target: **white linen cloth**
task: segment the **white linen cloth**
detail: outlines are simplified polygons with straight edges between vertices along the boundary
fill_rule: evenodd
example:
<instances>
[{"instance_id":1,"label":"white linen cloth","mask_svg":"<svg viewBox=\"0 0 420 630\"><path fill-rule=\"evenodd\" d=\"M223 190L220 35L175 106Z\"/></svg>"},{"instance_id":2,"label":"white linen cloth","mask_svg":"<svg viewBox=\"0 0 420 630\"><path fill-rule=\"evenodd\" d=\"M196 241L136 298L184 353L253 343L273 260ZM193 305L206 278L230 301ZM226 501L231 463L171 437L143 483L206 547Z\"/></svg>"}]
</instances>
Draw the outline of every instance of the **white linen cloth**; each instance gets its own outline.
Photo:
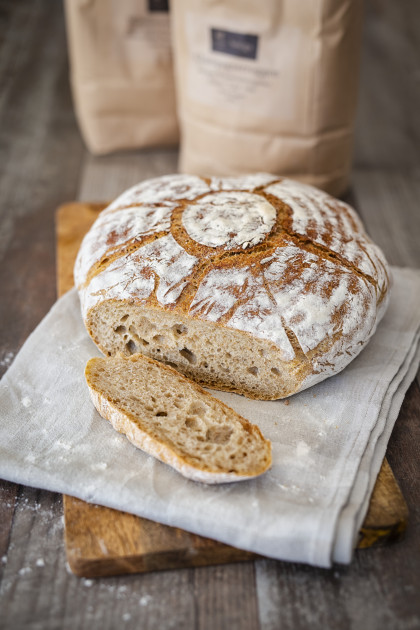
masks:
<instances>
[{"instance_id":1,"label":"white linen cloth","mask_svg":"<svg viewBox=\"0 0 420 630\"><path fill-rule=\"evenodd\" d=\"M406 390L415 376L420 360L419 342L420 324L420 271L393 268L394 283L389 308L375 335L360 355L340 374L285 401L254 401L235 394L211 392L261 428L263 434L273 442L273 466L264 476L253 480L214 487L186 480L170 468L138 450L98 415L90 400L84 378L86 360L100 353L87 335L81 319L78 296L74 288L60 299L30 336L0 383L0 477L15 482L69 494L85 500L129 512L271 557L326 567L334 562L349 563L360 526L367 510L370 495Z\"/></svg>"}]
</instances>

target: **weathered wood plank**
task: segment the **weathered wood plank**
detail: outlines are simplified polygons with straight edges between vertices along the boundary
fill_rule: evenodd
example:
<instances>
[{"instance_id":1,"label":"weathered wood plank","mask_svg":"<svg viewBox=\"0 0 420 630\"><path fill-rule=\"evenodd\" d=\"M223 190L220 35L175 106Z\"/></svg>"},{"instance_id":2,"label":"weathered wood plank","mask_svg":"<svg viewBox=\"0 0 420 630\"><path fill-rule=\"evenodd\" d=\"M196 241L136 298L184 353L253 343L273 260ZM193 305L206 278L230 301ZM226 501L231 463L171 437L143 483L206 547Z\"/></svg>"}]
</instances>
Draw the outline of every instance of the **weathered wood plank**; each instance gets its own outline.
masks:
<instances>
[{"instance_id":1,"label":"weathered wood plank","mask_svg":"<svg viewBox=\"0 0 420 630\"><path fill-rule=\"evenodd\" d=\"M258 627L253 564L229 565L206 570L181 570L95 580L81 579L74 576L66 567L62 538L63 526L61 497L53 493L25 488L17 503L7 562L4 567L4 576L1 587L1 628L44 630L72 630L76 628L90 630L113 630L120 627L129 630L167 630L181 628L199 628L203 630L253 630Z\"/></svg>"},{"instance_id":2,"label":"weathered wood plank","mask_svg":"<svg viewBox=\"0 0 420 630\"><path fill-rule=\"evenodd\" d=\"M81 178L78 200L90 202L97 201L112 200L127 189L145 179L177 172L178 151L172 147L167 149L138 151L125 154L115 154L103 157L88 156L85 162Z\"/></svg>"},{"instance_id":3,"label":"weathered wood plank","mask_svg":"<svg viewBox=\"0 0 420 630\"><path fill-rule=\"evenodd\" d=\"M226 630L236 629L241 630L258 630L259 626L258 611L258 606L256 594L255 572L253 563L237 564L202 568L194 570L194 588L196 600L196 608L197 612L196 627L202 630L213 630L217 629Z\"/></svg>"},{"instance_id":4,"label":"weathered wood plank","mask_svg":"<svg viewBox=\"0 0 420 630\"><path fill-rule=\"evenodd\" d=\"M365 15L363 45L362 52L360 89L355 138L355 163L357 168L370 169L396 170L406 172L411 168L418 168L420 161L420 128L418 114L420 103L420 83L418 79L418 62L420 51L419 35L420 29L420 12L418 3L409 1L397 2L390 0L371 0L365 3Z\"/></svg>"},{"instance_id":5,"label":"weathered wood plank","mask_svg":"<svg viewBox=\"0 0 420 630\"><path fill-rule=\"evenodd\" d=\"M363 220L369 234L383 250L390 264L400 266L420 267L420 213L419 209L420 199L420 169L417 174L412 172L408 173L383 171L379 170L362 171L356 170L353 176L353 185L352 190L355 205Z\"/></svg>"},{"instance_id":6,"label":"weathered wood plank","mask_svg":"<svg viewBox=\"0 0 420 630\"><path fill-rule=\"evenodd\" d=\"M65 36L62 12L59 3L27 1L13 3L14 9L10 16L10 4L6 4L5 15L9 15L0 50L0 166L1 214L0 247L0 285L3 289L0 304L0 320L2 324L0 332L0 375L4 372L22 343L55 300L54 273L54 234L53 217L56 206L66 198L74 198L79 175L79 167L84 150L76 127L67 78L67 60L64 46Z\"/></svg>"},{"instance_id":7,"label":"weathered wood plank","mask_svg":"<svg viewBox=\"0 0 420 630\"><path fill-rule=\"evenodd\" d=\"M7 562L7 555L15 508L18 486L15 484L0 480L0 584L3 575L4 567Z\"/></svg>"},{"instance_id":8,"label":"weathered wood plank","mask_svg":"<svg viewBox=\"0 0 420 630\"><path fill-rule=\"evenodd\" d=\"M19 346L55 298L52 212L59 204L76 197L76 184L84 153L74 121L69 94L61 3L51 0L0 0L0 133L1 247L11 248L1 260L2 301L10 316L2 317L0 371L6 370ZM238 565L239 574L230 566L169 572L93 581L81 580L66 572L61 528L57 526L56 514L61 513L61 497L24 488L12 525L7 570L0 597L1 625L6 629L48 629L179 628L213 628L212 616L227 627L226 620L233 619L232 628L259 628L254 615L255 589L248 571L252 572L252 564ZM418 469L420 439L418 417L419 393L412 385L389 444L388 457L410 505L411 519L404 541L388 549L359 552L352 567L328 572L268 561L258 567L261 628L295 627L330 628L414 628L419 626L418 579L419 502ZM356 132L356 163L368 180L369 170L385 170L392 175L402 173L413 178L419 166L420 135L418 74L420 15L418 3L369 0L367 14L361 100ZM404 243L409 239L410 260L417 260L413 244L420 241L417 223L411 221L405 203L389 212L389 227L371 199L372 214L366 213L357 185L357 203L372 235L387 250L392 241L388 231L395 217L400 227L394 231L398 250L392 262L404 265ZM120 158L130 175L120 173L117 185L103 183L103 191L96 199L110 198L139 179L161 174L161 169L138 171L138 152L119 158L115 156L94 163L98 171L107 163L109 175ZM85 176L78 199L93 200L93 175ZM144 163L156 164L160 159L151 152L144 152ZM177 170L175 153L166 172ZM43 568L35 564L43 556L45 564ZM85 173L94 168L87 159ZM32 535L28 523L36 528L37 536ZM30 567L33 571L19 575L20 570ZM46 520L50 528L41 525Z\"/></svg>"}]
</instances>

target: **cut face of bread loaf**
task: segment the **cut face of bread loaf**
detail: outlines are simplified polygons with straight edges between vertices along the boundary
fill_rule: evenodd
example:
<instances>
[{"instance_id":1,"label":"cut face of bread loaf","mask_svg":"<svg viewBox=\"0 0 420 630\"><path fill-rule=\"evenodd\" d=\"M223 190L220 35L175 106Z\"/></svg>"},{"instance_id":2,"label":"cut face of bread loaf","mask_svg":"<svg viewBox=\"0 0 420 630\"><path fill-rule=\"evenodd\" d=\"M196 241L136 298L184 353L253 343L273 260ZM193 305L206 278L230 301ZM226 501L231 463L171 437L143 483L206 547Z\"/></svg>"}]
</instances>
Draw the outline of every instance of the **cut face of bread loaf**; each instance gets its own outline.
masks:
<instances>
[{"instance_id":1,"label":"cut face of bread loaf","mask_svg":"<svg viewBox=\"0 0 420 630\"><path fill-rule=\"evenodd\" d=\"M271 466L271 444L262 435L259 429L240 416L234 411L171 368L141 355L136 355L129 358L119 356L108 358L93 358L87 364L85 374L93 403L102 417L108 419L116 430L126 435L134 445L171 466L187 478L211 484L244 480L262 474Z\"/></svg>"},{"instance_id":2,"label":"cut face of bread loaf","mask_svg":"<svg viewBox=\"0 0 420 630\"><path fill-rule=\"evenodd\" d=\"M351 207L312 187L265 173L240 177L208 179L185 175L167 176L144 182L126 192L103 211L83 241L75 267L75 282L79 289L85 324L95 343L107 355L141 353L171 365L203 385L236 392L253 398L276 399L298 392L342 370L366 346L386 308L389 283L389 271L382 252L367 236L359 219Z\"/></svg>"}]
</instances>

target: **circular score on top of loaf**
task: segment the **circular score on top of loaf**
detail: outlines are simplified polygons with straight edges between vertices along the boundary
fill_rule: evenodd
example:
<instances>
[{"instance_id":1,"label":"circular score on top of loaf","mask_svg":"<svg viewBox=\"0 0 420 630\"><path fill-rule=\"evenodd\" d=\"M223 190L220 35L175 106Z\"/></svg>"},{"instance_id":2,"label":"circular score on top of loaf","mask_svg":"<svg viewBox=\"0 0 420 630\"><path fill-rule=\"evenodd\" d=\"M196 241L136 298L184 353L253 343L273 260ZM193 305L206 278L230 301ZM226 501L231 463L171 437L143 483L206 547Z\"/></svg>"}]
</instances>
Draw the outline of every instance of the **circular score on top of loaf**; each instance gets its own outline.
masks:
<instances>
[{"instance_id":1,"label":"circular score on top of loaf","mask_svg":"<svg viewBox=\"0 0 420 630\"><path fill-rule=\"evenodd\" d=\"M208 178L186 175L171 175L145 181L125 192L101 213L82 243L75 266L75 281L80 293L83 317L89 334L105 354L123 353L129 355L139 352L168 364L203 385L240 393L253 398L276 399L298 392L342 370L366 346L386 308L390 272L381 250L370 240L352 207L313 187L265 173L239 177Z\"/></svg>"}]
</instances>

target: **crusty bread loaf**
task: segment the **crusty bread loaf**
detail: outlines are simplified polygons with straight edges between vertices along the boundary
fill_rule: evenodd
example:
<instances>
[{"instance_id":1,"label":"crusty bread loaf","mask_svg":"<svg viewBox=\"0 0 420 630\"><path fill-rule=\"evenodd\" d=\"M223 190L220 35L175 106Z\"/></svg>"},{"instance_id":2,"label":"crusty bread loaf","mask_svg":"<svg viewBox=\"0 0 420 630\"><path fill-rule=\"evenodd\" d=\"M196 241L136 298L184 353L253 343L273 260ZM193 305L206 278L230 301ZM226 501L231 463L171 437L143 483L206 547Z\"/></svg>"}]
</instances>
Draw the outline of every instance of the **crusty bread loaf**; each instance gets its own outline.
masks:
<instances>
[{"instance_id":1,"label":"crusty bread loaf","mask_svg":"<svg viewBox=\"0 0 420 630\"><path fill-rule=\"evenodd\" d=\"M259 429L240 416L234 411L173 369L142 355L138 354L129 358L118 356L107 358L93 358L87 364L85 374L93 402L101 416L109 420L115 429L126 435L133 444L171 466L185 477L210 484L237 481L260 475L271 466L271 443L262 436Z\"/></svg>"},{"instance_id":2,"label":"crusty bread loaf","mask_svg":"<svg viewBox=\"0 0 420 630\"><path fill-rule=\"evenodd\" d=\"M87 329L97 345L107 355L141 353L169 364L201 384L262 399L281 398L306 388L343 369L365 346L386 308L389 277L387 264L380 249L371 242L355 212L346 204L312 187L266 174L208 179L185 175L167 176L144 182L126 192L103 211L83 241L75 267L75 280L80 292L83 315Z\"/></svg>"}]
</instances>

